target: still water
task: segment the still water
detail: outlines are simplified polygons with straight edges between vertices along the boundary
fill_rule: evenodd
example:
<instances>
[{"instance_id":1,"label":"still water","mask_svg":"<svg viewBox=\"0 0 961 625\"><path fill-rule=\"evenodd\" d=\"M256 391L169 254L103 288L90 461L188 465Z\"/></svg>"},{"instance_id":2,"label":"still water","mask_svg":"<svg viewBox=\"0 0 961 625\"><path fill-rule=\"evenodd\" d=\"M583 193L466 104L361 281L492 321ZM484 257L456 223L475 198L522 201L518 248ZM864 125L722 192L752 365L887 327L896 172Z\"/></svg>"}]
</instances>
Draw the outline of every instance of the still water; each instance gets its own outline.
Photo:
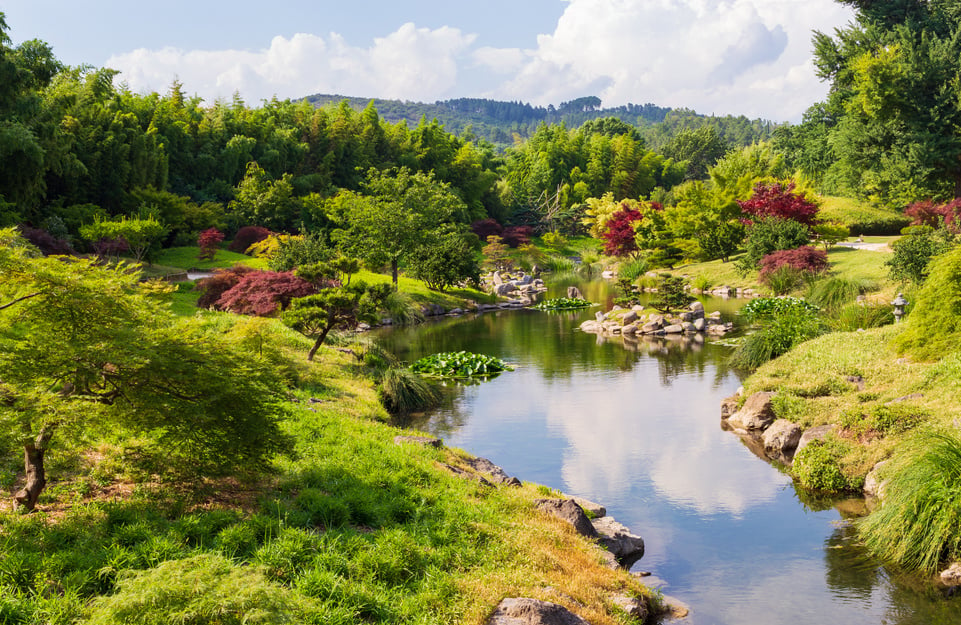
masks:
<instances>
[{"instance_id":1,"label":"still water","mask_svg":"<svg viewBox=\"0 0 961 625\"><path fill-rule=\"evenodd\" d=\"M647 553L632 569L654 572L650 583L692 609L685 623L700 625L896 624L900 625L961 623L961 599L945 600L934 587L885 570L862 553L841 511L856 507L857 502L814 502L796 492L789 477L752 454L735 435L720 430L719 403L741 386L741 375L725 365L730 348L710 342L600 340L577 329L581 321L594 316L598 308L576 313L547 313L528 310L507 311L427 323L415 328L391 330L378 336L382 344L407 362L435 352L465 350L498 356L517 368L483 384L449 387L447 404L409 425L443 438L446 444L492 460L512 475L601 503L609 514L645 539ZM613 291L604 281L579 285L589 300L609 304ZM735 301L705 300L706 311L721 310L728 319L738 306ZM549 296L562 295L567 283L557 283Z\"/></svg>"}]
</instances>

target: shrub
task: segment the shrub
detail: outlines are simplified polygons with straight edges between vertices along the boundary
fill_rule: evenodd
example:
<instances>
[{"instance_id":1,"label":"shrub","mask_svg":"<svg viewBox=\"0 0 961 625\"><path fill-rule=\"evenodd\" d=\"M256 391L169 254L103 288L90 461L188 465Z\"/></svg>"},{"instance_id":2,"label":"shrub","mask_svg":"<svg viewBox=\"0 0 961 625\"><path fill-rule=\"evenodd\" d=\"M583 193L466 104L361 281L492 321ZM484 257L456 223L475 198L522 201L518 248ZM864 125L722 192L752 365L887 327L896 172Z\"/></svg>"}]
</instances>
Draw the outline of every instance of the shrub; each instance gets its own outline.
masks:
<instances>
[{"instance_id":1,"label":"shrub","mask_svg":"<svg viewBox=\"0 0 961 625\"><path fill-rule=\"evenodd\" d=\"M507 271L513 266L513 262L508 255L507 251L508 247L499 236L492 235L486 238L487 244L482 249L485 266L492 268L498 271Z\"/></svg>"},{"instance_id":2,"label":"shrub","mask_svg":"<svg viewBox=\"0 0 961 625\"><path fill-rule=\"evenodd\" d=\"M819 312L819 308L803 299L795 297L766 297L753 299L740 309L739 316L747 323L751 323L774 319L779 316L787 314L807 314L814 315Z\"/></svg>"},{"instance_id":3,"label":"shrub","mask_svg":"<svg viewBox=\"0 0 961 625\"><path fill-rule=\"evenodd\" d=\"M824 249L826 250L850 236L850 229L840 222L828 221L813 225L812 229L817 240L824 245Z\"/></svg>"},{"instance_id":4,"label":"shrub","mask_svg":"<svg viewBox=\"0 0 961 625\"><path fill-rule=\"evenodd\" d=\"M215 270L212 276L198 281L194 289L203 292L197 302L198 307L208 309L215 306L223 294L237 284L243 276L256 270L246 265L236 265L230 268Z\"/></svg>"},{"instance_id":5,"label":"shrub","mask_svg":"<svg viewBox=\"0 0 961 625\"><path fill-rule=\"evenodd\" d=\"M664 274L658 280L656 297L648 303L650 306L662 312L668 313L671 311L687 307L687 306L696 299L685 290L686 280L680 277Z\"/></svg>"},{"instance_id":6,"label":"shrub","mask_svg":"<svg viewBox=\"0 0 961 625\"><path fill-rule=\"evenodd\" d=\"M825 329L814 309L794 302L804 302L795 298L784 298L783 311L755 318L764 319L765 323L759 330L745 337L732 355L731 362L733 366L746 369L755 369L766 362L783 354L802 342L823 334ZM765 298L770 301L780 298ZM748 311L748 318L754 313Z\"/></svg>"},{"instance_id":7,"label":"shrub","mask_svg":"<svg viewBox=\"0 0 961 625\"><path fill-rule=\"evenodd\" d=\"M480 266L475 256L477 238L471 233L447 232L429 244L419 246L408 255L408 262L411 273L414 277L425 282L429 288L443 291L452 286L465 282L475 285L480 281Z\"/></svg>"},{"instance_id":8,"label":"shrub","mask_svg":"<svg viewBox=\"0 0 961 625\"><path fill-rule=\"evenodd\" d=\"M248 272L233 286L221 295L215 305L218 309L235 313L262 316L269 316L287 308L294 298L302 297L316 293L317 289L309 282L289 272L258 271Z\"/></svg>"},{"instance_id":9,"label":"shrub","mask_svg":"<svg viewBox=\"0 0 961 625\"><path fill-rule=\"evenodd\" d=\"M692 287L696 290L702 292L710 290L714 283L708 276L703 274L694 277L692 281Z\"/></svg>"},{"instance_id":10,"label":"shrub","mask_svg":"<svg viewBox=\"0 0 961 625\"><path fill-rule=\"evenodd\" d=\"M817 275L826 271L829 265L826 252L810 246L801 246L794 249L776 251L766 255L760 261L759 279L763 282L771 273L783 267L789 267L802 274Z\"/></svg>"},{"instance_id":11,"label":"shrub","mask_svg":"<svg viewBox=\"0 0 961 625\"><path fill-rule=\"evenodd\" d=\"M295 237L287 237L279 239L276 248L268 261L268 265L271 270L280 272L291 271L299 267L324 262L329 262L334 256L333 250L329 247L321 234L308 233Z\"/></svg>"},{"instance_id":12,"label":"shrub","mask_svg":"<svg viewBox=\"0 0 961 625\"><path fill-rule=\"evenodd\" d=\"M958 341L961 336L961 246L943 255L933 261L929 277L918 293L916 303L908 318L908 326L905 331L893 339L895 345L900 351L918 359L936 360L947 354L957 350Z\"/></svg>"},{"instance_id":13,"label":"shrub","mask_svg":"<svg viewBox=\"0 0 961 625\"><path fill-rule=\"evenodd\" d=\"M745 214L758 218L768 218L772 217L791 220L809 227L815 223L818 210L817 205L800 194L794 192L795 185L793 181L785 185L777 182L771 183L761 182L755 185L750 200L736 202Z\"/></svg>"},{"instance_id":14,"label":"shrub","mask_svg":"<svg viewBox=\"0 0 961 625\"><path fill-rule=\"evenodd\" d=\"M198 238L197 244L200 249L200 253L198 257L201 260L214 260L218 246L224 239L224 234L215 228L210 228L201 232Z\"/></svg>"},{"instance_id":15,"label":"shrub","mask_svg":"<svg viewBox=\"0 0 961 625\"><path fill-rule=\"evenodd\" d=\"M889 405L876 405L866 412L858 408L853 408L843 411L838 419L838 424L855 436L861 436L872 432L882 436L903 433L915 427L929 415L924 410L909 404L896 403Z\"/></svg>"},{"instance_id":16,"label":"shrub","mask_svg":"<svg viewBox=\"0 0 961 625\"><path fill-rule=\"evenodd\" d=\"M774 295L778 296L785 295L793 291L802 285L805 280L806 274L792 267L786 265L777 268L764 276L759 282L768 286Z\"/></svg>"},{"instance_id":17,"label":"shrub","mask_svg":"<svg viewBox=\"0 0 961 625\"><path fill-rule=\"evenodd\" d=\"M961 558L961 535L958 531L961 521L961 440L956 431L922 430L903 444L898 456L885 469L886 480L883 500L879 508L857 523L860 535L867 548L881 558L907 568L930 573L936 571L941 561Z\"/></svg>"},{"instance_id":18,"label":"shrub","mask_svg":"<svg viewBox=\"0 0 961 625\"><path fill-rule=\"evenodd\" d=\"M774 217L765 217L751 224L747 229L747 236L744 244L745 253L736 263L738 268L742 271L748 271L757 267L763 257L780 250L791 250L807 244L809 240L809 233L807 227L796 221Z\"/></svg>"},{"instance_id":19,"label":"shrub","mask_svg":"<svg viewBox=\"0 0 961 625\"><path fill-rule=\"evenodd\" d=\"M638 251L633 224L643 218L641 211L626 207L614 213L603 226L602 235L604 246L604 253L610 256L625 256L634 254Z\"/></svg>"},{"instance_id":20,"label":"shrub","mask_svg":"<svg viewBox=\"0 0 961 625\"><path fill-rule=\"evenodd\" d=\"M33 228L22 224L19 228L22 237L39 249L45 256L54 255L72 255L75 253L69 242L65 239L55 237L46 231L41 229Z\"/></svg>"},{"instance_id":21,"label":"shrub","mask_svg":"<svg viewBox=\"0 0 961 625\"><path fill-rule=\"evenodd\" d=\"M849 480L841 470L840 461L846 452L847 444L834 437L829 436L823 441L814 440L802 449L794 458L792 468L793 473L803 487L814 490L836 493L853 490L857 487L856 480Z\"/></svg>"},{"instance_id":22,"label":"shrub","mask_svg":"<svg viewBox=\"0 0 961 625\"><path fill-rule=\"evenodd\" d=\"M502 236L503 240L509 247L516 248L522 245L529 245L533 236L533 229L529 226L513 226L505 228Z\"/></svg>"},{"instance_id":23,"label":"shrub","mask_svg":"<svg viewBox=\"0 0 961 625\"><path fill-rule=\"evenodd\" d=\"M267 238L271 233L269 229L259 226L246 226L239 229L233 240L228 247L230 251L238 253L245 253L248 248L252 245Z\"/></svg>"},{"instance_id":24,"label":"shrub","mask_svg":"<svg viewBox=\"0 0 961 625\"><path fill-rule=\"evenodd\" d=\"M493 219L483 219L485 220L476 221L471 224L471 231L478 236L479 240L486 241L491 236L496 236L501 237L504 232L503 226Z\"/></svg>"},{"instance_id":25,"label":"shrub","mask_svg":"<svg viewBox=\"0 0 961 625\"><path fill-rule=\"evenodd\" d=\"M561 234L556 232L546 232L541 238L543 244L549 248L556 251L563 250L568 244L567 238Z\"/></svg>"},{"instance_id":26,"label":"shrub","mask_svg":"<svg viewBox=\"0 0 961 625\"><path fill-rule=\"evenodd\" d=\"M647 271L649 267L646 260L638 258L629 260L620 264L618 268L618 276L623 279L627 279L631 282L635 281Z\"/></svg>"},{"instance_id":27,"label":"shrub","mask_svg":"<svg viewBox=\"0 0 961 625\"><path fill-rule=\"evenodd\" d=\"M915 202L905 209L904 214L912 219L911 224L926 226L937 229L943 227L954 233L958 233L961 228L961 199L955 199L943 204L935 204L930 200Z\"/></svg>"},{"instance_id":28,"label":"shrub","mask_svg":"<svg viewBox=\"0 0 961 625\"><path fill-rule=\"evenodd\" d=\"M949 233L944 229L934 230L927 226L916 226L907 229L905 235L890 245L894 253L890 259L885 263L888 267L892 279L901 282L911 282L918 284L923 283L929 272L929 265L932 259L946 252L954 246Z\"/></svg>"}]
</instances>

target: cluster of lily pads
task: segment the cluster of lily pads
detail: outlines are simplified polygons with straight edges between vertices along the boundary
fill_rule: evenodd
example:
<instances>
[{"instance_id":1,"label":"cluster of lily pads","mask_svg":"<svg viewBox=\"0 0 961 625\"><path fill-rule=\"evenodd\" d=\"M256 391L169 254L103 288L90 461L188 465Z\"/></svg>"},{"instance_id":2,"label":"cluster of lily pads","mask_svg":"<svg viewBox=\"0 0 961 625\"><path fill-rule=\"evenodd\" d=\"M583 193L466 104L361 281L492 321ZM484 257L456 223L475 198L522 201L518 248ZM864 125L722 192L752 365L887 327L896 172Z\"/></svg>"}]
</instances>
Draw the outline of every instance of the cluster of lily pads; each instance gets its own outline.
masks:
<instances>
[{"instance_id":1,"label":"cluster of lily pads","mask_svg":"<svg viewBox=\"0 0 961 625\"><path fill-rule=\"evenodd\" d=\"M411 370L422 375L445 378L463 378L493 376L504 371L512 371L513 367L498 358L481 354L463 351L438 353L422 358L411 365Z\"/></svg>"},{"instance_id":2,"label":"cluster of lily pads","mask_svg":"<svg viewBox=\"0 0 961 625\"><path fill-rule=\"evenodd\" d=\"M534 309L545 311L551 311L574 310L594 306L595 304L584 299L562 297L560 298L548 299L533 306Z\"/></svg>"}]
</instances>

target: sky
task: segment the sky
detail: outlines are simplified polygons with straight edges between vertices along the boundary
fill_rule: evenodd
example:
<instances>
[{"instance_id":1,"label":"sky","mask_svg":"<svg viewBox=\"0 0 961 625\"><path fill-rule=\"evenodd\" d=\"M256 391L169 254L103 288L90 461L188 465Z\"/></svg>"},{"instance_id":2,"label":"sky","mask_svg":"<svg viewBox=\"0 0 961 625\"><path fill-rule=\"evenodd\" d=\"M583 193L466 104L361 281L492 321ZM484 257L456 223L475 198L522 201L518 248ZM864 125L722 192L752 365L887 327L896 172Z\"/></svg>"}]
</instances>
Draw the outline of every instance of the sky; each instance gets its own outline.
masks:
<instances>
[{"instance_id":1,"label":"sky","mask_svg":"<svg viewBox=\"0 0 961 625\"><path fill-rule=\"evenodd\" d=\"M828 87L816 77L811 60L813 30L831 33L854 18L850 10L833 0L332 0L255 2L248 0L167 0L159 4L112 0L1 0L0 11L4 12L13 44L36 38L49 43L60 61L72 66L84 64L119 70L118 82L137 92L166 92L176 78L187 92L211 102L238 94L252 106L272 97L295 98L317 93L426 102L464 97L519 101L544 106L587 96L600 96L603 107L650 103L718 115L731 114L797 123L808 106L824 98Z\"/></svg>"}]
</instances>

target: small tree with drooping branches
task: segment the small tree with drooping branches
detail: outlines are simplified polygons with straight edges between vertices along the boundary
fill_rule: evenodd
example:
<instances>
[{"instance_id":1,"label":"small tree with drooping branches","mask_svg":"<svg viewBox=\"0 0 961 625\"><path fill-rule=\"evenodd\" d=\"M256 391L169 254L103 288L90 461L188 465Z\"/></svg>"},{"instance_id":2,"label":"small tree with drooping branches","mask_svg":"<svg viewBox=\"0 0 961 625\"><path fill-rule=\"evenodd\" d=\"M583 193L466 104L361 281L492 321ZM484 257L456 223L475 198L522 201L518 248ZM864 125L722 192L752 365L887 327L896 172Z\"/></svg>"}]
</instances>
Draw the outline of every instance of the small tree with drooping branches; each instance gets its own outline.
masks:
<instances>
[{"instance_id":1,"label":"small tree with drooping branches","mask_svg":"<svg viewBox=\"0 0 961 625\"><path fill-rule=\"evenodd\" d=\"M616 212L605 222L602 232L602 238L604 242L604 253L610 256L624 256L635 255L639 250L635 236L634 223L644 218L641 212L626 204L622 209Z\"/></svg>"}]
</instances>

